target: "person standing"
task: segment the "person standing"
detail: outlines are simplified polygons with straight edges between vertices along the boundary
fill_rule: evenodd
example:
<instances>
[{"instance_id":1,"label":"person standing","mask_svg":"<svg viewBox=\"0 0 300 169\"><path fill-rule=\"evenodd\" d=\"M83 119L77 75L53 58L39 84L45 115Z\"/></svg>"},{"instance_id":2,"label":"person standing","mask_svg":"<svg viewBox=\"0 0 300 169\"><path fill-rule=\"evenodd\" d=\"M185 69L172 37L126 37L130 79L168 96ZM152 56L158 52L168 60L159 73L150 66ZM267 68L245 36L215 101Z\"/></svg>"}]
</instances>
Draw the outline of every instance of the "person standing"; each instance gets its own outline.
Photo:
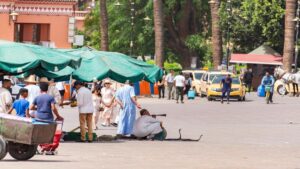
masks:
<instances>
[{"instance_id":1,"label":"person standing","mask_svg":"<svg viewBox=\"0 0 300 169\"><path fill-rule=\"evenodd\" d=\"M166 97L165 96L165 80L166 76L164 74L161 79L158 81L157 85L158 85L159 99L162 98Z\"/></svg>"},{"instance_id":2,"label":"person standing","mask_svg":"<svg viewBox=\"0 0 300 169\"><path fill-rule=\"evenodd\" d=\"M261 84L266 87L267 86L271 87L270 88L270 93L269 100L272 104L273 102L273 96L274 86L275 80L273 76L271 75L270 74L267 70L265 74L265 75L262 79Z\"/></svg>"},{"instance_id":3,"label":"person standing","mask_svg":"<svg viewBox=\"0 0 300 169\"><path fill-rule=\"evenodd\" d=\"M9 90L11 88L11 84L12 85L10 80L8 79L4 79L2 82L2 87L0 89L0 113L8 113L8 112L10 109L12 105L13 100L12 97L12 96Z\"/></svg>"},{"instance_id":4,"label":"person standing","mask_svg":"<svg viewBox=\"0 0 300 169\"><path fill-rule=\"evenodd\" d=\"M221 80L221 85L220 83L222 90L221 102L223 105L223 100L226 94L227 101L227 104L229 104L229 101L231 89L232 83L232 79L230 74L229 73L226 77Z\"/></svg>"},{"instance_id":5,"label":"person standing","mask_svg":"<svg viewBox=\"0 0 300 169\"><path fill-rule=\"evenodd\" d=\"M168 99L170 100L171 98L174 99L174 70L171 70L169 74L166 76L166 80L168 89Z\"/></svg>"},{"instance_id":6,"label":"person standing","mask_svg":"<svg viewBox=\"0 0 300 169\"><path fill-rule=\"evenodd\" d=\"M105 118L105 122L101 125L105 127L110 126L111 122L111 117L112 119L114 105L115 97L114 98L115 93L113 89L111 88L111 84L110 80L105 80L104 82L104 86L101 90L102 101L101 99L101 101L104 108L103 115L104 120Z\"/></svg>"},{"instance_id":7,"label":"person standing","mask_svg":"<svg viewBox=\"0 0 300 169\"><path fill-rule=\"evenodd\" d=\"M100 116L101 110L102 112L101 101L101 94L100 90L99 90L95 88L94 89L92 93L93 93L93 98L94 114L94 122L95 130L98 130L98 126L97 126Z\"/></svg>"},{"instance_id":8,"label":"person standing","mask_svg":"<svg viewBox=\"0 0 300 169\"><path fill-rule=\"evenodd\" d=\"M131 134L132 134L134 124L136 116L136 107L141 108L140 104L137 101L136 95L135 94L134 89L132 86L133 84L128 81L126 81L126 84L121 88L117 91L116 96L116 100L120 106L121 107L121 111L119 117L119 121L117 133L118 136L127 136Z\"/></svg>"},{"instance_id":9,"label":"person standing","mask_svg":"<svg viewBox=\"0 0 300 169\"><path fill-rule=\"evenodd\" d=\"M94 109L92 96L92 92L88 89L86 88L82 82L78 81L77 80L74 84L74 86L77 92L77 104L79 112L80 128L81 136L81 140L80 138L79 142L85 142L86 140L86 125L88 128L88 142L92 142L93 140L93 115Z\"/></svg>"},{"instance_id":10,"label":"person standing","mask_svg":"<svg viewBox=\"0 0 300 169\"><path fill-rule=\"evenodd\" d=\"M14 110L16 111L16 115L20 117L28 117L28 118L30 117L29 112L29 106L30 106L28 101L26 99L28 96L28 90L24 88L21 88L19 92L20 96L19 99L14 102L12 107L8 112L8 114L12 114L10 113Z\"/></svg>"},{"instance_id":11,"label":"person standing","mask_svg":"<svg viewBox=\"0 0 300 169\"><path fill-rule=\"evenodd\" d=\"M54 121L54 117L53 115L54 113L57 119L58 120L62 121L63 119L59 114L55 105L55 102L54 97L53 97L48 94L47 95L49 84L44 82L42 82L38 85L40 86L41 94L35 98L31 105L30 106L30 110L35 110L37 111L33 114L30 114L35 118L40 120L49 121Z\"/></svg>"},{"instance_id":12,"label":"person standing","mask_svg":"<svg viewBox=\"0 0 300 169\"><path fill-rule=\"evenodd\" d=\"M185 85L186 83L185 92L183 92L187 95L192 86L193 78L193 74L191 73L189 74L187 74L185 78L186 78Z\"/></svg>"},{"instance_id":13,"label":"person standing","mask_svg":"<svg viewBox=\"0 0 300 169\"><path fill-rule=\"evenodd\" d=\"M41 92L40 87L36 85L37 83L35 79L35 75L30 75L29 77L25 79L26 86L25 87L28 91L28 96L27 100L29 101L30 105L32 104L35 98L41 94Z\"/></svg>"},{"instance_id":14,"label":"person standing","mask_svg":"<svg viewBox=\"0 0 300 169\"><path fill-rule=\"evenodd\" d=\"M58 89L57 89L55 85L54 80L48 81L48 78L44 77L41 77L39 81L40 81L41 84L41 82L48 83L49 85L47 94L48 94L53 97L54 97L55 101L55 104L60 106L63 107L63 105L60 93Z\"/></svg>"},{"instance_id":15,"label":"person standing","mask_svg":"<svg viewBox=\"0 0 300 169\"><path fill-rule=\"evenodd\" d=\"M62 106L63 105L65 90L65 86L64 88L65 83L63 82L57 82L55 86L58 91L59 91L61 97L61 101L57 104L60 104Z\"/></svg>"},{"instance_id":16,"label":"person standing","mask_svg":"<svg viewBox=\"0 0 300 169\"><path fill-rule=\"evenodd\" d=\"M252 69L248 69L244 74L244 75L243 79L247 89L248 89L248 93L252 92L251 91L252 86L253 76Z\"/></svg>"},{"instance_id":17,"label":"person standing","mask_svg":"<svg viewBox=\"0 0 300 169\"><path fill-rule=\"evenodd\" d=\"M185 77L184 77L182 72L180 72L179 75L177 75L174 79L175 84L174 84L176 87L176 100L177 104L179 100L179 95L180 97L181 103L184 103L184 97L185 81Z\"/></svg>"}]
</instances>

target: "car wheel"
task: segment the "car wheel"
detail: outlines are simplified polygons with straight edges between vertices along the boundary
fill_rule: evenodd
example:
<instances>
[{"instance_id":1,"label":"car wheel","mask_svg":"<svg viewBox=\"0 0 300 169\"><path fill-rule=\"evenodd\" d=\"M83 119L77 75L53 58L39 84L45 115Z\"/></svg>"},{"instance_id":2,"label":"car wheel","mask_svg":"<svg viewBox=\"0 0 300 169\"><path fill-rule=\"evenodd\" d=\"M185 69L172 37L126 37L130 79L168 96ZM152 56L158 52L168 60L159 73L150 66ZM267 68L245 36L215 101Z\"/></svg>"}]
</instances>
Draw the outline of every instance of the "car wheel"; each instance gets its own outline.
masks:
<instances>
[{"instance_id":1,"label":"car wheel","mask_svg":"<svg viewBox=\"0 0 300 169\"><path fill-rule=\"evenodd\" d=\"M287 94L288 93L284 85L283 86L282 84L278 86L277 89L278 94L282 95L282 96Z\"/></svg>"},{"instance_id":2,"label":"car wheel","mask_svg":"<svg viewBox=\"0 0 300 169\"><path fill-rule=\"evenodd\" d=\"M210 97L208 96L207 96L207 100L210 101L214 100Z\"/></svg>"},{"instance_id":3,"label":"car wheel","mask_svg":"<svg viewBox=\"0 0 300 169\"><path fill-rule=\"evenodd\" d=\"M7 147L6 142L2 136L0 136L0 161L1 159L2 161L3 157L4 159L7 154Z\"/></svg>"},{"instance_id":4,"label":"car wheel","mask_svg":"<svg viewBox=\"0 0 300 169\"><path fill-rule=\"evenodd\" d=\"M35 145L29 145L17 143L9 142L8 145L8 151L9 153L14 159L22 161L31 159L36 153L37 149L37 146Z\"/></svg>"}]
</instances>

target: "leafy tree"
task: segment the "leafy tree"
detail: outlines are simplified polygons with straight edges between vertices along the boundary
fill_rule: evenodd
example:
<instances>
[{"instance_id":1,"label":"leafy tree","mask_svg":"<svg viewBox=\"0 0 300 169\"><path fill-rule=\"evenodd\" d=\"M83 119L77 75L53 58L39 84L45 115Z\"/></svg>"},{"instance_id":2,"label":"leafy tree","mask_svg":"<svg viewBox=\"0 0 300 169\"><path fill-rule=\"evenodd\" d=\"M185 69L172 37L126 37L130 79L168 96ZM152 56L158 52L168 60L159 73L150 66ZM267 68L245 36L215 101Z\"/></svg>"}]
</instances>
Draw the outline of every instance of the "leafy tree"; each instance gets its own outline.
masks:
<instances>
[{"instance_id":1,"label":"leafy tree","mask_svg":"<svg viewBox=\"0 0 300 169\"><path fill-rule=\"evenodd\" d=\"M232 15L228 17L228 14L226 10L226 1L222 1L220 10L221 24L222 30L226 30L228 20L230 24L231 40L234 46L234 52L247 53L251 51L264 43L272 47L279 52L282 52L283 43L283 39L284 11L284 1L280 0L245 0L241 1L231 1L233 10ZM226 34L226 31L223 31L223 38Z\"/></svg>"}]
</instances>

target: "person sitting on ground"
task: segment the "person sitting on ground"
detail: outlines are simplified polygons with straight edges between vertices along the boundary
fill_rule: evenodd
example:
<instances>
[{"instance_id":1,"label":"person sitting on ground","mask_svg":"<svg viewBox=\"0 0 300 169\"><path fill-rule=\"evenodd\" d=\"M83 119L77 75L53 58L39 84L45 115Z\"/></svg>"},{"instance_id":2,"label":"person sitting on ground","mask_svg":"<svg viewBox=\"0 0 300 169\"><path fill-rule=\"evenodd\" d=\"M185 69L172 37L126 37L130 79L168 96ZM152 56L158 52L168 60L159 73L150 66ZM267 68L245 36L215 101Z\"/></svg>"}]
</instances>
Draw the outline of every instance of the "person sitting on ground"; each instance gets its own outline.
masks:
<instances>
[{"instance_id":1,"label":"person sitting on ground","mask_svg":"<svg viewBox=\"0 0 300 169\"><path fill-rule=\"evenodd\" d=\"M33 115L36 119L46 121L54 121L54 119L53 112L58 120L62 121L63 119L59 114L55 105L55 101L54 97L47 94L48 88L49 87L48 83L42 82L39 85L41 90L41 94L35 98L33 102L30 107L30 110L37 110Z\"/></svg>"},{"instance_id":2,"label":"person sitting on ground","mask_svg":"<svg viewBox=\"0 0 300 169\"><path fill-rule=\"evenodd\" d=\"M14 102L12 107L8 112L8 114L11 114L14 109L16 111L16 115L20 117L28 117L28 118L30 117L29 112L29 103L30 105L29 101L26 100L28 96L28 90L25 88L21 88L19 92L20 98Z\"/></svg>"},{"instance_id":3,"label":"person sitting on ground","mask_svg":"<svg viewBox=\"0 0 300 169\"><path fill-rule=\"evenodd\" d=\"M157 116L153 115L151 116L148 110L144 109L143 108L140 112L141 117L138 118L135 122L133 130L133 135L138 138L143 139L141 138L146 138L156 140L163 140L166 138L167 134L166 130L164 128L163 129L162 122L154 118Z\"/></svg>"}]
</instances>

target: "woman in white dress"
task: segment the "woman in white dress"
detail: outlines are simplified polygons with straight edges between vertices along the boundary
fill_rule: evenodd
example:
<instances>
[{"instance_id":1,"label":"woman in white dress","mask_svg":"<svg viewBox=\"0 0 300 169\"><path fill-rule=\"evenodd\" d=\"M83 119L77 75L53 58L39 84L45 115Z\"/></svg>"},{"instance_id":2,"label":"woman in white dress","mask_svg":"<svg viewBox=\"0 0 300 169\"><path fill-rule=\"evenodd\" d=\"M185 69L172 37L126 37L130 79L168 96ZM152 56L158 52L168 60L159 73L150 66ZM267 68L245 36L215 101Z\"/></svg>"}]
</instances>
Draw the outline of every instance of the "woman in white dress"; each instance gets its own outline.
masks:
<instances>
[{"instance_id":1,"label":"woman in white dress","mask_svg":"<svg viewBox=\"0 0 300 169\"><path fill-rule=\"evenodd\" d=\"M98 130L98 126L97 125L99 121L100 114L102 110L101 103L101 95L100 90L96 89L94 89L93 92L93 99L92 97L93 101L94 111L93 117L94 115L94 122L95 130Z\"/></svg>"},{"instance_id":2,"label":"woman in white dress","mask_svg":"<svg viewBox=\"0 0 300 169\"><path fill-rule=\"evenodd\" d=\"M115 96L115 92L112 87L111 89L111 84L110 80L105 80L104 82L104 86L101 90L101 93L102 97L101 102L103 106L104 110L102 116L105 120L103 124L102 122L102 126L107 127L105 126L110 126L111 122L111 120L113 113L114 103L115 99L114 94Z\"/></svg>"}]
</instances>

